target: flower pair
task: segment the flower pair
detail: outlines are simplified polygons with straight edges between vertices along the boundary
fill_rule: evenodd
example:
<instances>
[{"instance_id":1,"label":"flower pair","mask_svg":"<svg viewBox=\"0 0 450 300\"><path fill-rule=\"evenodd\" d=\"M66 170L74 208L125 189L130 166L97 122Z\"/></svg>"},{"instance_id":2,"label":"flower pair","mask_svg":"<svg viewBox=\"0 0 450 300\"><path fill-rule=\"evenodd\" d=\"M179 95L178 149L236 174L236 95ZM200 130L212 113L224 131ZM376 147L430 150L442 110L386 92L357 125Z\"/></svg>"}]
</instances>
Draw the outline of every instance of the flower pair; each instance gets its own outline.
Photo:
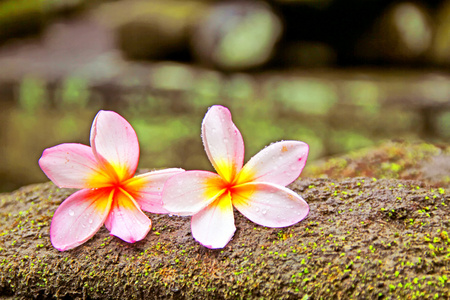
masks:
<instances>
[{"instance_id":1,"label":"flower pair","mask_svg":"<svg viewBox=\"0 0 450 300\"><path fill-rule=\"evenodd\" d=\"M53 246L61 251L76 247L91 238L103 224L114 235L129 243L142 240L151 229L151 221L142 211L180 215L192 215L191 230L195 239L208 248L223 248L229 241L235 232L233 206L253 222L270 227L282 227L294 224L306 217L309 209L307 203L298 195L285 187L299 176L306 162L308 147L305 143L294 141L279 142L266 147L243 166L244 146L241 134L232 121L228 108L213 105L205 116L202 126L202 137L207 155L218 174L204 171L186 171L176 168L161 170L134 176L139 158L139 146L136 133L128 122L114 111L100 111L95 118L91 129L90 146L78 144L62 144L45 150L39 162L41 169L59 187L82 189L69 196L59 207L53 217L50 229L50 236Z\"/></svg>"}]
</instances>

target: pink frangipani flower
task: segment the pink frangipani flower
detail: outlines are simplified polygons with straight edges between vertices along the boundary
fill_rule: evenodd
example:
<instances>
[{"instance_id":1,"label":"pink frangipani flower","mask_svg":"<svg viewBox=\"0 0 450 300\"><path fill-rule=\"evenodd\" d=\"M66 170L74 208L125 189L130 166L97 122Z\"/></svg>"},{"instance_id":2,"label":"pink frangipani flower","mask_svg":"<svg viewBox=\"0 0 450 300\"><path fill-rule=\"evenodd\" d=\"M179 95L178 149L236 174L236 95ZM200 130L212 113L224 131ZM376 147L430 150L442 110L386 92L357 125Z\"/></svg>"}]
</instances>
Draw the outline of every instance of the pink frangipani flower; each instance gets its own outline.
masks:
<instances>
[{"instance_id":1,"label":"pink frangipani flower","mask_svg":"<svg viewBox=\"0 0 450 300\"><path fill-rule=\"evenodd\" d=\"M60 251L71 249L90 239L104 223L110 233L127 242L131 243L144 239L151 227L151 221L141 210L156 213L168 213L162 206L161 196L163 186L167 179L185 170L175 168L155 171L133 177L137 168L139 156L139 145L135 131L125 119L113 111L100 111L95 118L91 127L90 141L91 147L85 145L73 143L61 144L45 150L39 161L39 165L44 172L58 187L82 189L73 194L63 201L54 214L50 228L50 236L53 246Z\"/></svg>"},{"instance_id":2,"label":"pink frangipani flower","mask_svg":"<svg viewBox=\"0 0 450 300\"><path fill-rule=\"evenodd\" d=\"M240 132L233 122L229 110L221 106L212 106L205 116L202 125L202 138L207 155L218 174L206 171L189 171L176 175L168 180L164 187L162 199L164 208L172 214L179 215L192 215L191 224L191 230L194 238L203 245L209 248L223 248L230 241L236 229L234 222L233 206L246 217L252 221L263 226L272 227L283 227L293 225L306 217L309 211L309 206L300 196L285 187L297 179L305 165L309 149L307 144L297 141L283 141L272 144L258 153L243 167L244 143Z\"/></svg>"}]
</instances>

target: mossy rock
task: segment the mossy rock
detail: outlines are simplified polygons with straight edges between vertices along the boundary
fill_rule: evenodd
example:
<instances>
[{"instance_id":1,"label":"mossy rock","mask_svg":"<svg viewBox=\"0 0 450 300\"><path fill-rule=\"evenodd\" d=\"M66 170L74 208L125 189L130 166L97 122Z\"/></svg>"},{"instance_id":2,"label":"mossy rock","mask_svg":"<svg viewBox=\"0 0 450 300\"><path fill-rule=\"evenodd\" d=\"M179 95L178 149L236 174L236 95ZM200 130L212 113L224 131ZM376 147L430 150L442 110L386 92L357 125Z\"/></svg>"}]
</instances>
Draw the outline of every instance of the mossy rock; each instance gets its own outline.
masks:
<instances>
[{"instance_id":1,"label":"mossy rock","mask_svg":"<svg viewBox=\"0 0 450 300\"><path fill-rule=\"evenodd\" d=\"M222 250L210 250L197 243L190 234L190 218L150 215L154 228L143 241L133 244L126 243L115 237L111 237L104 227L88 242L70 251L60 252L52 247L49 238L49 226L56 207L73 191L59 189L51 183L32 185L0 196L0 295L17 299L33 298L96 299L229 299L252 298L279 299L322 299L373 298L429 299L449 295L449 236L450 194L442 188L432 188L421 182L365 178L354 178L345 180L317 179L298 180L290 186L310 204L310 215L303 221L289 228L275 229L258 226L236 212L235 216L237 230L232 241Z\"/></svg>"},{"instance_id":2,"label":"mossy rock","mask_svg":"<svg viewBox=\"0 0 450 300\"><path fill-rule=\"evenodd\" d=\"M376 146L355 151L348 154L321 161L315 162L309 165L303 174L307 176L314 177L342 178L363 176L366 177L419 180L436 187L450 187L450 146L443 144L432 144L424 142L411 142L389 141Z\"/></svg>"}]
</instances>

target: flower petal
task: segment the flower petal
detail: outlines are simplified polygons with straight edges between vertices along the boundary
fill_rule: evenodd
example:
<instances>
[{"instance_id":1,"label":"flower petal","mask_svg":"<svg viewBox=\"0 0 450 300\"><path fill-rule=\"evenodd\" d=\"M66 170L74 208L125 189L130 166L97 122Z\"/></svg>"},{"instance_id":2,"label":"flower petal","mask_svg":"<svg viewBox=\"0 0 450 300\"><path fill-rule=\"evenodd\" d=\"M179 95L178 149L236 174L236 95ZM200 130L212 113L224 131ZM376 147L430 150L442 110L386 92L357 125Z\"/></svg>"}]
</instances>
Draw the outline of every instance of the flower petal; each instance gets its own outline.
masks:
<instances>
[{"instance_id":1,"label":"flower petal","mask_svg":"<svg viewBox=\"0 0 450 300\"><path fill-rule=\"evenodd\" d=\"M110 234L114 235L127 242L132 243L143 239L151 229L151 221L141 210L136 202L124 191L116 191L111 208L111 211L105 222L105 226L110 230Z\"/></svg>"},{"instance_id":2,"label":"flower petal","mask_svg":"<svg viewBox=\"0 0 450 300\"><path fill-rule=\"evenodd\" d=\"M283 227L292 225L300 221L306 217L309 211L309 206L298 194L284 187L268 183L247 183L235 188L232 193L232 199L234 207L250 220L260 225L270 227Z\"/></svg>"},{"instance_id":3,"label":"flower petal","mask_svg":"<svg viewBox=\"0 0 450 300\"><path fill-rule=\"evenodd\" d=\"M93 236L105 222L111 206L111 194L109 189L104 189L92 190L84 189L74 193L65 200L57 209L53 217L50 228L50 236L53 246L60 251L64 251L78 246L82 244Z\"/></svg>"},{"instance_id":4,"label":"flower petal","mask_svg":"<svg viewBox=\"0 0 450 300\"><path fill-rule=\"evenodd\" d=\"M285 141L272 144L262 150L250 159L243 168L239 176L238 182L248 182L250 181L265 182L286 186L298 178L304 167L307 159L309 148L307 144L299 141Z\"/></svg>"},{"instance_id":5,"label":"flower petal","mask_svg":"<svg viewBox=\"0 0 450 300\"><path fill-rule=\"evenodd\" d=\"M131 179L125 184L125 188L139 205L142 210L154 213L168 213L168 211L162 207L162 193L164 185L169 178L184 171L183 169L175 168L154 171L139 175Z\"/></svg>"},{"instance_id":6,"label":"flower petal","mask_svg":"<svg viewBox=\"0 0 450 300\"><path fill-rule=\"evenodd\" d=\"M208 206L192 217L191 224L191 229L193 237L205 247L213 249L222 248L226 246L233 236L236 229L234 222L233 208L229 194L225 193Z\"/></svg>"},{"instance_id":7,"label":"flower petal","mask_svg":"<svg viewBox=\"0 0 450 300\"><path fill-rule=\"evenodd\" d=\"M66 143L46 149L39 160L39 165L46 175L58 186L64 188L96 188L104 186L104 184L108 179L104 172L102 171L95 158L90 147L85 145L72 143Z\"/></svg>"},{"instance_id":8,"label":"flower petal","mask_svg":"<svg viewBox=\"0 0 450 300\"><path fill-rule=\"evenodd\" d=\"M244 143L240 132L232 121L231 114L228 109L222 106L215 105L209 109L204 118L202 125L202 138L207 155L215 169L225 180L230 181L241 169L243 165L244 155Z\"/></svg>"},{"instance_id":9,"label":"flower petal","mask_svg":"<svg viewBox=\"0 0 450 300\"><path fill-rule=\"evenodd\" d=\"M214 173L206 171L187 171L169 178L164 187L162 198L163 206L169 213L177 215L192 215L197 213L212 202L224 192L221 186L222 182L223 182L220 176Z\"/></svg>"},{"instance_id":10,"label":"flower petal","mask_svg":"<svg viewBox=\"0 0 450 300\"><path fill-rule=\"evenodd\" d=\"M109 111L99 111L95 118L91 128L91 144L93 152L99 162L100 162L111 172L117 173L119 181L122 181L132 177L136 170L139 158L139 146L137 136L133 128L125 119L115 112ZM112 166L114 170L110 170Z\"/></svg>"}]
</instances>

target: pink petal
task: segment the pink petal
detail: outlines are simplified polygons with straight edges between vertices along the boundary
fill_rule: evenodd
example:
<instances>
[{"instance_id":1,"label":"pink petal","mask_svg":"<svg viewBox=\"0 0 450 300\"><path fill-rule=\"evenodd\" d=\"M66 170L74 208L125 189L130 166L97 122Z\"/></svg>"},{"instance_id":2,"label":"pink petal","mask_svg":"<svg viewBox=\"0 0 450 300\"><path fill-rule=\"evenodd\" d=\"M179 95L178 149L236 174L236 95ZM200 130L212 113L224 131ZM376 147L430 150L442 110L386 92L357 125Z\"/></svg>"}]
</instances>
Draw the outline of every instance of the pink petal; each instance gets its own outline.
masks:
<instances>
[{"instance_id":1,"label":"pink petal","mask_svg":"<svg viewBox=\"0 0 450 300\"><path fill-rule=\"evenodd\" d=\"M108 179L100 168L92 152L92 149L88 146L80 144L71 143L69 144L63 144L44 150L43 154L39 161L39 165L44 172L57 186L67 188L88 188L101 187Z\"/></svg>"},{"instance_id":2,"label":"pink petal","mask_svg":"<svg viewBox=\"0 0 450 300\"><path fill-rule=\"evenodd\" d=\"M233 190L232 196L233 206L245 216L252 221L263 226L272 227L283 227L292 225L300 221L306 217L309 211L309 206L298 194L284 187L268 183L247 183Z\"/></svg>"},{"instance_id":3,"label":"pink petal","mask_svg":"<svg viewBox=\"0 0 450 300\"><path fill-rule=\"evenodd\" d=\"M131 243L142 240L151 229L151 221L141 210L136 202L128 195L122 191L117 191L114 196L113 203L111 207L111 211L105 222L105 226L110 230L110 234L116 236L125 241Z\"/></svg>"},{"instance_id":4,"label":"pink petal","mask_svg":"<svg viewBox=\"0 0 450 300\"><path fill-rule=\"evenodd\" d=\"M169 178L184 171L183 169L175 168L170 169L167 169L150 172L137 176L129 180L126 184L126 190L131 194L142 210L154 213L169 213L162 205L162 193L164 185Z\"/></svg>"},{"instance_id":5,"label":"pink petal","mask_svg":"<svg viewBox=\"0 0 450 300\"><path fill-rule=\"evenodd\" d=\"M214 173L205 171L187 171L174 176L167 180L166 184L165 184L162 197L163 207L172 214L179 215L194 215L207 206L223 193L221 185L222 181L221 177Z\"/></svg>"},{"instance_id":6,"label":"pink petal","mask_svg":"<svg viewBox=\"0 0 450 300\"><path fill-rule=\"evenodd\" d=\"M233 236L236 229L234 222L233 208L231 202L230 196L227 192L198 213L193 216L191 222L191 230L194 238L205 247L213 249L222 248L226 246Z\"/></svg>"},{"instance_id":7,"label":"pink petal","mask_svg":"<svg viewBox=\"0 0 450 300\"><path fill-rule=\"evenodd\" d=\"M82 244L92 237L104 223L111 207L111 194L109 189L103 189L93 190L83 189L69 196L57 209L53 217L50 228L50 236L53 246L60 251L64 251L78 246Z\"/></svg>"},{"instance_id":8,"label":"pink petal","mask_svg":"<svg viewBox=\"0 0 450 300\"><path fill-rule=\"evenodd\" d=\"M137 136L133 128L125 119L115 112L109 111L99 111L94 120L91 130L91 144L94 154L100 162L112 172L117 173L120 181L130 178L134 175L138 164L139 156L139 146ZM114 170L110 169L112 165Z\"/></svg>"},{"instance_id":9,"label":"pink petal","mask_svg":"<svg viewBox=\"0 0 450 300\"><path fill-rule=\"evenodd\" d=\"M227 181L231 181L234 177L241 169L243 165L244 155L244 143L240 132L232 121L230 110L222 106L215 105L209 109L204 118L202 125L202 137L205 149L209 159L218 173Z\"/></svg>"},{"instance_id":10,"label":"pink petal","mask_svg":"<svg viewBox=\"0 0 450 300\"><path fill-rule=\"evenodd\" d=\"M309 148L307 144L299 141L285 141L272 144L262 150L250 159L244 167L239 175L239 182L248 182L250 181L265 182L286 186L298 178L304 167L307 159Z\"/></svg>"}]
</instances>

